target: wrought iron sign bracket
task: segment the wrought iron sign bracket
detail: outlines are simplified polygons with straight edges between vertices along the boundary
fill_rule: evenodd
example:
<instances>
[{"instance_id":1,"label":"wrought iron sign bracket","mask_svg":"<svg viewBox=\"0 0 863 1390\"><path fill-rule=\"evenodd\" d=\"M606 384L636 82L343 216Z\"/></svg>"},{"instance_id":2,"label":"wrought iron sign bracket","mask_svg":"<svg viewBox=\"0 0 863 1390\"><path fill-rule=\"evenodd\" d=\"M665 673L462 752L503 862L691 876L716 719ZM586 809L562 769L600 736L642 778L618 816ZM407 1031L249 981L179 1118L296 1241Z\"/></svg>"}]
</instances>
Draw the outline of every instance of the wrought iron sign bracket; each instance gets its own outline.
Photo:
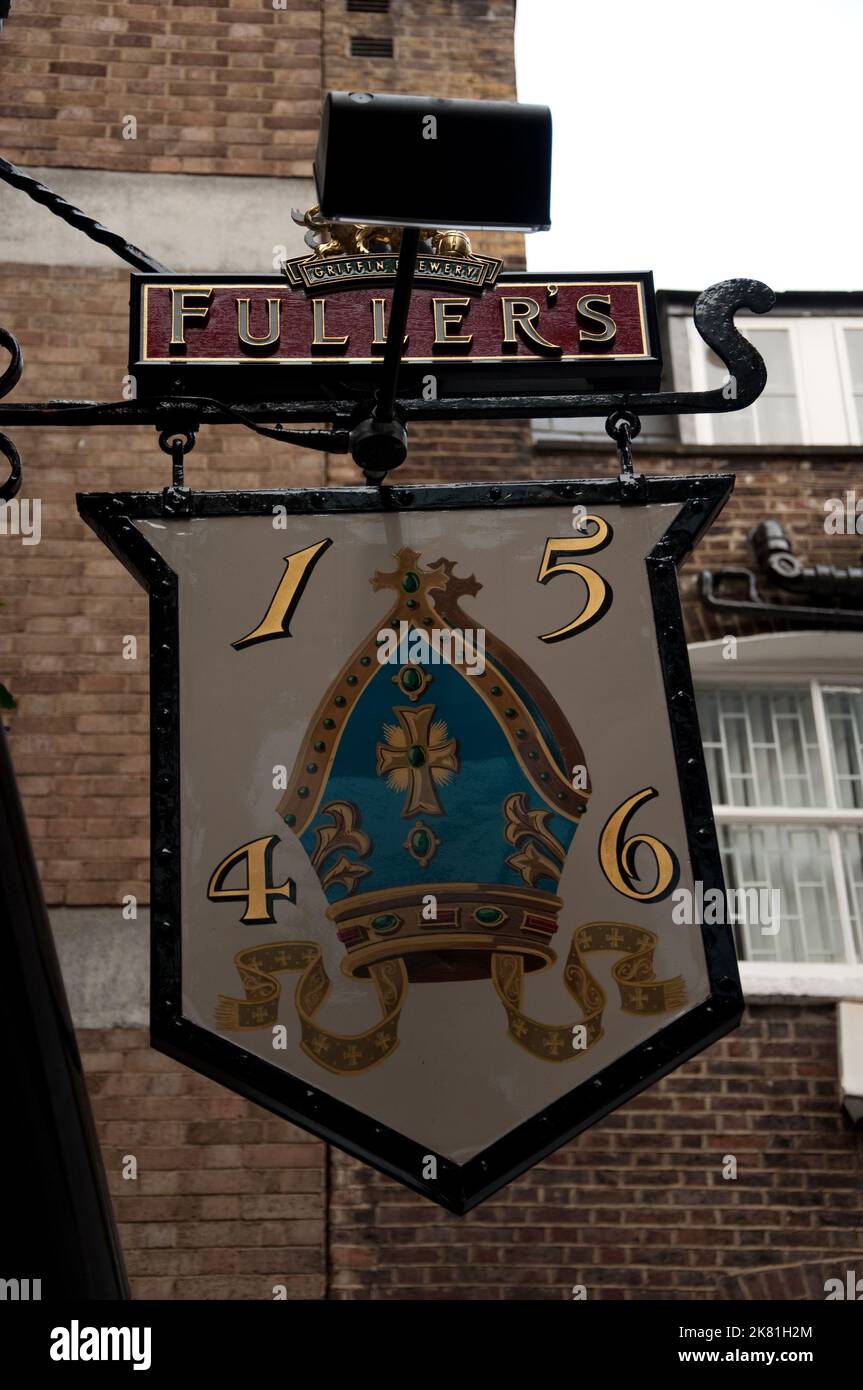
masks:
<instances>
[{"instance_id":1,"label":"wrought iron sign bracket","mask_svg":"<svg viewBox=\"0 0 863 1390\"><path fill-rule=\"evenodd\" d=\"M415 236L406 234L399 256L396 289L380 376L373 389L345 384L347 375L317 398L298 389L277 399L231 400L190 393L122 401L58 400L0 405L0 430L19 427L148 426L184 434L197 432L203 425L240 423L269 439L333 453L351 453L358 465L378 482L407 455L407 428L411 422L547 418L602 418L628 421L629 435L611 432L621 451L620 495L638 498L642 484L625 461L630 442L638 434L637 421L645 415L720 413L744 409L756 400L766 384L766 368L757 350L737 329L733 319L738 310L764 315L775 303L774 291L758 280L726 279L700 293L692 315L699 335L725 366L729 375L725 385L708 391L602 390L583 376L584 364L572 367L582 389L566 391L558 377L554 389L525 392L506 388L495 394L439 394L435 399L396 394L416 255ZM166 274L164 266L1 158L0 177L140 270ZM18 384L22 370L21 346L10 332L0 328L0 342L11 358L0 378L0 401ZM0 486L0 497L9 500L21 487L21 461L14 443L0 433L0 450L9 463L9 476ZM305 424L329 427L292 430L285 425Z\"/></svg>"}]
</instances>

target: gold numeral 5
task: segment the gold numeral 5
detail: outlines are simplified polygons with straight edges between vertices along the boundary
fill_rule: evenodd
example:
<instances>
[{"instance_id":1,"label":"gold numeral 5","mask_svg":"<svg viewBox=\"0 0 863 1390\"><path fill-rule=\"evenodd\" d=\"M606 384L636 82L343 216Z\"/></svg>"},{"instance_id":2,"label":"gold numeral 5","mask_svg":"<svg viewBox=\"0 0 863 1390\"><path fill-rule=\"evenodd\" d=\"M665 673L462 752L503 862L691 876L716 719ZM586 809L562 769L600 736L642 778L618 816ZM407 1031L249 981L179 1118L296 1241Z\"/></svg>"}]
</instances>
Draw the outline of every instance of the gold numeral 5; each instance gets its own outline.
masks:
<instances>
[{"instance_id":1,"label":"gold numeral 5","mask_svg":"<svg viewBox=\"0 0 863 1390\"><path fill-rule=\"evenodd\" d=\"M610 584L593 569L580 563L553 559L559 555L594 553L606 547L613 538L612 527L605 521L596 515L586 515L581 524L592 523L596 529L588 536L548 538L536 582L544 585L559 574L568 573L578 575L587 587L587 600L580 614L571 622L552 632L540 635L540 639L548 643L563 640L578 631L583 631L601 619L610 607L613 596Z\"/></svg>"}]
</instances>

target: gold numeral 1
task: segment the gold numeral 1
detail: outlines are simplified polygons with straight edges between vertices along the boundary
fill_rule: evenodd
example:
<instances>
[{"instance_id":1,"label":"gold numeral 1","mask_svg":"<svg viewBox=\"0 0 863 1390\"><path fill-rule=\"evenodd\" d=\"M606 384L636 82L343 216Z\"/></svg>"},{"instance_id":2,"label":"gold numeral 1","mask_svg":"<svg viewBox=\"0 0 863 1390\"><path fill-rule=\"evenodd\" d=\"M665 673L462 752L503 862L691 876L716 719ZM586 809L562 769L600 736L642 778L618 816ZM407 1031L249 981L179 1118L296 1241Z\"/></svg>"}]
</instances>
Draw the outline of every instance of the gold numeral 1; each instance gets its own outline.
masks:
<instances>
[{"instance_id":1,"label":"gold numeral 1","mask_svg":"<svg viewBox=\"0 0 863 1390\"><path fill-rule=\"evenodd\" d=\"M587 600L580 614L571 622L552 632L540 635L540 640L551 643L570 637L577 631L583 631L601 619L610 607L613 595L610 584L589 566L568 561L554 561L555 555L596 552L608 546L613 537L612 527L605 521L596 515L585 515L581 524L593 523L596 529L592 534L578 537L548 538L536 582L544 585L559 574L570 573L578 575L587 586Z\"/></svg>"},{"instance_id":2,"label":"gold numeral 1","mask_svg":"<svg viewBox=\"0 0 863 1390\"><path fill-rule=\"evenodd\" d=\"M268 609L260 624L244 637L231 643L234 649L241 650L253 644L290 635L289 624L314 568L323 553L332 543L331 539L326 538L285 558L286 568Z\"/></svg>"},{"instance_id":3,"label":"gold numeral 1","mask_svg":"<svg viewBox=\"0 0 863 1390\"><path fill-rule=\"evenodd\" d=\"M659 795L654 787L648 787L632 795L611 814L600 835L599 856L602 869L607 879L617 891L631 899L643 902L656 902L666 897L676 885L679 875L679 863L672 850L656 837L642 834L626 838L629 821L641 805ZM655 857L657 876L653 888L641 892L633 885L637 879L634 862L636 849L641 845L648 847Z\"/></svg>"}]
</instances>

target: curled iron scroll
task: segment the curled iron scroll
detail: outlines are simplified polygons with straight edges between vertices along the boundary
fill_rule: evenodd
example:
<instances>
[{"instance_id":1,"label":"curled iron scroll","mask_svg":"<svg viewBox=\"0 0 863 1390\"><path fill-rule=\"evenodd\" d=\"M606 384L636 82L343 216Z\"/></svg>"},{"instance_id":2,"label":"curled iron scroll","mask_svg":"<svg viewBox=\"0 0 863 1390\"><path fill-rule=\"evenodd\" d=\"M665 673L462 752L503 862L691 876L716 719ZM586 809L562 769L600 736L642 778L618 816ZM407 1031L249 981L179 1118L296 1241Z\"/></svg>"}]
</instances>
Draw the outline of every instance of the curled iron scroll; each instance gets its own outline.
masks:
<instances>
[{"instance_id":1,"label":"curled iron scroll","mask_svg":"<svg viewBox=\"0 0 863 1390\"><path fill-rule=\"evenodd\" d=\"M6 349L10 356L10 361L0 378L0 398L6 395L19 381L23 368L23 357L19 343L11 333L0 327L0 346ZM22 478L21 460L16 447L6 435L0 433L0 451L9 463L10 467L9 475L0 488L0 501L11 501L20 490Z\"/></svg>"},{"instance_id":2,"label":"curled iron scroll","mask_svg":"<svg viewBox=\"0 0 863 1390\"><path fill-rule=\"evenodd\" d=\"M760 315L769 312L775 304L775 292L762 282L750 279L723 280L704 290L695 301L693 316L698 334L726 367L733 391L724 386L704 391L644 391L508 396L503 410L498 397L475 397L463 400L401 401L400 406L410 418L478 418L497 415L525 418L609 416L615 412L627 412L636 416L669 414L716 413L740 410L752 404L762 392L767 378L766 367L756 348L740 333L733 320L740 309Z\"/></svg>"}]
</instances>

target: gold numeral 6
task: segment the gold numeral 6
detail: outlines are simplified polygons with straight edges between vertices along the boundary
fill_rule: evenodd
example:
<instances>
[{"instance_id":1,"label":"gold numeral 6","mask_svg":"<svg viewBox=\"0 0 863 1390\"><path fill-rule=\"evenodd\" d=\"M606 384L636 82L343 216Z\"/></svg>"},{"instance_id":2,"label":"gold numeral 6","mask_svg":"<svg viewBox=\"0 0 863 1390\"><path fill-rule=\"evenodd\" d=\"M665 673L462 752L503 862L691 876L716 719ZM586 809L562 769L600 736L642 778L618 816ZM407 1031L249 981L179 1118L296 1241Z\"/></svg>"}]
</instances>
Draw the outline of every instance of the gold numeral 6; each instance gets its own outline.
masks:
<instances>
[{"instance_id":1,"label":"gold numeral 6","mask_svg":"<svg viewBox=\"0 0 863 1390\"><path fill-rule=\"evenodd\" d=\"M600 865L607 879L617 891L631 899L643 902L658 902L672 892L679 878L679 862L671 849L654 836L641 834L626 838L628 825L635 812L647 801L659 795L654 787L648 787L632 795L612 813L601 832L599 848ZM656 882L651 889L640 891L634 886L638 878L635 869L635 852L640 845L647 846L654 854L656 865Z\"/></svg>"}]
</instances>

